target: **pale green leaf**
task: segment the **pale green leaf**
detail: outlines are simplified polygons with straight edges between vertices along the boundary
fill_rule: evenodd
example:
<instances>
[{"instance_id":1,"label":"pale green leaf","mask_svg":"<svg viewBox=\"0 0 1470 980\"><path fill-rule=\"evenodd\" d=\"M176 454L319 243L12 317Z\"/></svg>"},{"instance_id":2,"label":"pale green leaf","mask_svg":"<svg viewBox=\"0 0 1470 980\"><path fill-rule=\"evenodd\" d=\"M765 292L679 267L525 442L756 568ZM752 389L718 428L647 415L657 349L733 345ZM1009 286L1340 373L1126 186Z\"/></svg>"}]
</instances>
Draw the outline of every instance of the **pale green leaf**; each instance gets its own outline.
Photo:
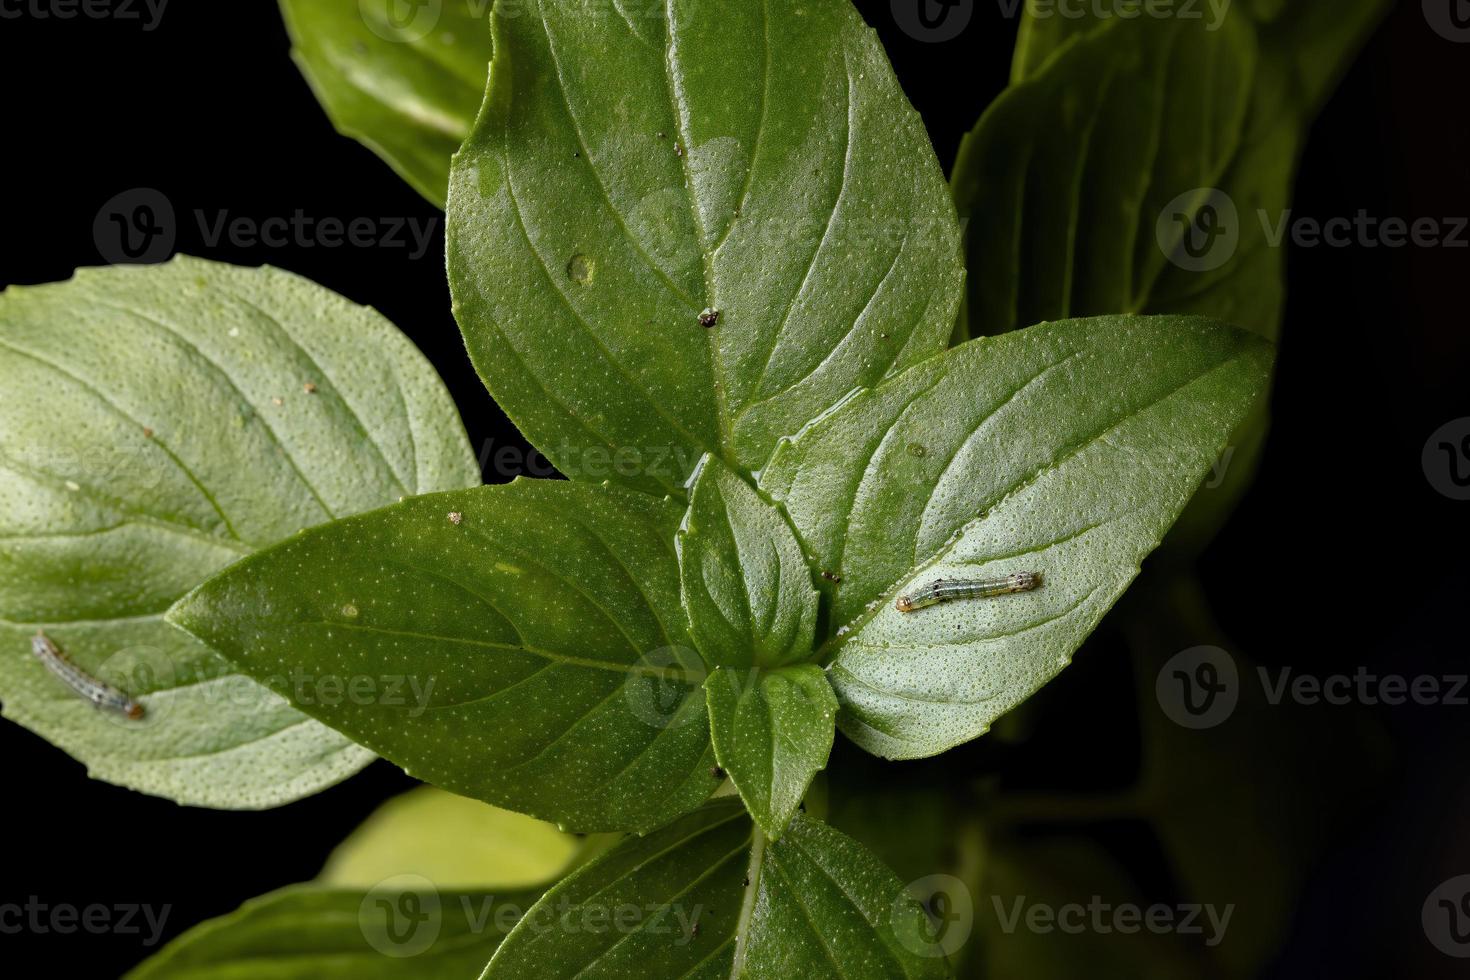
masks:
<instances>
[{"instance_id":1,"label":"pale green leaf","mask_svg":"<svg viewBox=\"0 0 1470 980\"><path fill-rule=\"evenodd\" d=\"M413 874L432 881L440 890L457 891L513 889L547 885L576 863L587 849L586 840L562 832L542 821L431 787L422 787L388 801L333 851L316 882L329 887L367 889L394 875Z\"/></svg>"},{"instance_id":2,"label":"pale green leaf","mask_svg":"<svg viewBox=\"0 0 1470 980\"><path fill-rule=\"evenodd\" d=\"M858 395L782 448L761 478L763 487L784 505L804 542L824 566L839 571L824 662L844 708L840 724L861 746L889 758L932 755L983 733L993 721L1054 676L1123 591L1185 504L1230 434L1266 387L1272 348L1244 332L1193 317L1102 317L1047 324L993 338L971 341ZM895 608L894 597L937 581L995 578L1023 571L1041 573L1042 588L1022 594L956 601L904 614Z\"/></svg>"},{"instance_id":3,"label":"pale green leaf","mask_svg":"<svg viewBox=\"0 0 1470 980\"><path fill-rule=\"evenodd\" d=\"M68 283L7 289L0 297L0 691L6 715L82 760L93 776L186 803L239 808L272 806L308 795L360 769L372 755L239 674L209 649L163 622L172 602L232 561L308 527L419 493L474 484L478 471L452 402L427 361L380 315L288 273L180 258L165 265L82 270ZM137 721L97 710L60 683L31 655L30 637L43 629L77 666L141 700L147 713Z\"/></svg>"}]
</instances>

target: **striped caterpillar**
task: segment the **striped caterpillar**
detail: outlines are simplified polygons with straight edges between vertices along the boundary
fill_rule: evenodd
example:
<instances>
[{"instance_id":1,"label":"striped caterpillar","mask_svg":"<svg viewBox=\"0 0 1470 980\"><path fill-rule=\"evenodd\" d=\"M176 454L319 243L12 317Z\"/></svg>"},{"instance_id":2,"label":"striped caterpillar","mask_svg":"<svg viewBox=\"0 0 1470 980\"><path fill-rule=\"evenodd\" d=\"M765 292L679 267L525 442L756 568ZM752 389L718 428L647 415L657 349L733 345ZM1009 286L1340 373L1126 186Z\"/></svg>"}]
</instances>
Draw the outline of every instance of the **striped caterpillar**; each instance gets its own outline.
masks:
<instances>
[{"instance_id":1,"label":"striped caterpillar","mask_svg":"<svg viewBox=\"0 0 1470 980\"><path fill-rule=\"evenodd\" d=\"M899 596L894 605L899 611L907 613L946 602L964 599L986 598L1034 590L1042 584L1041 572L1018 572L996 579L967 581L938 579L913 593Z\"/></svg>"},{"instance_id":2,"label":"striped caterpillar","mask_svg":"<svg viewBox=\"0 0 1470 980\"><path fill-rule=\"evenodd\" d=\"M145 712L144 706L123 692L91 676L67 659L55 643L42 632L38 632L32 640L32 650L36 657L59 679L81 697L91 702L98 708L113 711L135 720L141 719Z\"/></svg>"}]
</instances>

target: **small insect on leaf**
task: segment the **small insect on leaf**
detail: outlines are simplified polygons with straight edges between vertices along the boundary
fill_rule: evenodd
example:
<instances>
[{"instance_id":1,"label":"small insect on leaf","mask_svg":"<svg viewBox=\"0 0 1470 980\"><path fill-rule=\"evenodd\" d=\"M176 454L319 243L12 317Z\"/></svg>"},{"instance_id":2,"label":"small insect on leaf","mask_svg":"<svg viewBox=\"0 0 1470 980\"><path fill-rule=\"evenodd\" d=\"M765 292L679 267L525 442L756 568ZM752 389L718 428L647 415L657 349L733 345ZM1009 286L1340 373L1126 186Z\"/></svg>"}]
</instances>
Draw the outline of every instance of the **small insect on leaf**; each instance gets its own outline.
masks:
<instances>
[{"instance_id":1,"label":"small insect on leaf","mask_svg":"<svg viewBox=\"0 0 1470 980\"><path fill-rule=\"evenodd\" d=\"M143 705L123 692L86 673L66 658L54 642L41 631L32 638L32 651L50 671L76 694L93 703L96 707L113 711L135 720L141 719L145 713Z\"/></svg>"},{"instance_id":2,"label":"small insect on leaf","mask_svg":"<svg viewBox=\"0 0 1470 980\"><path fill-rule=\"evenodd\" d=\"M712 308L706 308L699 314L698 321L700 325L706 328L712 328L717 325L721 314L720 310Z\"/></svg>"},{"instance_id":3,"label":"small insect on leaf","mask_svg":"<svg viewBox=\"0 0 1470 980\"><path fill-rule=\"evenodd\" d=\"M899 611L907 613L947 602L966 599L986 598L1035 590L1042 585L1042 573L1028 571L1015 573L997 579L975 580L953 580L937 579L916 592L899 596L894 605Z\"/></svg>"}]
</instances>

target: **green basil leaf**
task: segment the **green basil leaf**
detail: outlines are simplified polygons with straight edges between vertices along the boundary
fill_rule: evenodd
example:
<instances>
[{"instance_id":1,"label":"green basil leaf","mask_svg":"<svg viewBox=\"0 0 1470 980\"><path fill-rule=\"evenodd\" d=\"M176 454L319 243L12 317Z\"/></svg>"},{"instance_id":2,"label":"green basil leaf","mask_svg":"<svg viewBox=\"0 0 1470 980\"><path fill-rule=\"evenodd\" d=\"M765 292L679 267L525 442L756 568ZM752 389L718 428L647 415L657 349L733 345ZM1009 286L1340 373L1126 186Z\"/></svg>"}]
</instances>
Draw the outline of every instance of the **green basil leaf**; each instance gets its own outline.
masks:
<instances>
[{"instance_id":1,"label":"green basil leaf","mask_svg":"<svg viewBox=\"0 0 1470 980\"><path fill-rule=\"evenodd\" d=\"M441 890L474 891L524 888L549 884L580 862L591 847L603 846L599 838L577 838L541 821L430 787L421 787L387 801L333 851L316 883L329 887L367 889L396 874L416 874L433 882Z\"/></svg>"},{"instance_id":2,"label":"green basil leaf","mask_svg":"<svg viewBox=\"0 0 1470 980\"><path fill-rule=\"evenodd\" d=\"M451 157L467 135L484 94L492 50L488 19L491 0L441 0L404 4L397 0L281 0L282 12L293 43L292 55L338 131L365 144L434 205L444 208Z\"/></svg>"},{"instance_id":3,"label":"green basil leaf","mask_svg":"<svg viewBox=\"0 0 1470 980\"><path fill-rule=\"evenodd\" d=\"M1284 296L1284 248L1278 239L1305 130L1348 61L1387 6L1384 0L1352 0L1341 4L1265 3L1183 18L1065 18L1028 9L1018 42L1013 85L990 107L962 146L952 179L959 210L967 225L971 275L968 302L969 331L989 335L1049 319L1124 312L1195 313L1228 321L1274 339L1278 333Z\"/></svg>"},{"instance_id":4,"label":"green basil leaf","mask_svg":"<svg viewBox=\"0 0 1470 980\"><path fill-rule=\"evenodd\" d=\"M1247 3L1230 3L1214 9L1198 8L1193 15L1179 18L1186 28L1199 32L1219 33L1231 19L1250 21L1260 36L1269 61L1274 62L1272 84L1279 84L1277 111L1312 113L1326 100L1352 53L1391 6L1387 0L1350 0L1333 4L1290 2L1283 0L1251 0ZM1048 0L1027 0L1018 34L1011 75L1012 84L1023 82L1041 72L1069 43L1126 18L1060 17L1040 12Z\"/></svg>"},{"instance_id":5,"label":"green basil leaf","mask_svg":"<svg viewBox=\"0 0 1470 980\"><path fill-rule=\"evenodd\" d=\"M771 667L812 658L819 598L804 554L786 518L730 469L712 458L705 458L691 494L690 507L677 539L682 591L693 641L710 665Z\"/></svg>"},{"instance_id":6,"label":"green basil leaf","mask_svg":"<svg viewBox=\"0 0 1470 980\"><path fill-rule=\"evenodd\" d=\"M493 13L495 58L487 101L451 172L447 252L455 310L476 368L501 406L565 474L614 479L642 489L682 494L685 479L706 451L747 470L764 462L779 436L793 433L852 389L943 349L952 331L963 277L953 207L921 121L902 94L876 37L846 0L623 3L590 17L581 0L530 0Z\"/></svg>"},{"instance_id":7,"label":"green basil leaf","mask_svg":"<svg viewBox=\"0 0 1470 980\"><path fill-rule=\"evenodd\" d=\"M825 767L833 743L838 702L823 670L812 663L770 670L739 670L723 667L714 671L705 684L715 758L728 773L759 826L772 839L779 838L797 811L815 774Z\"/></svg>"},{"instance_id":8,"label":"green basil leaf","mask_svg":"<svg viewBox=\"0 0 1470 980\"><path fill-rule=\"evenodd\" d=\"M239 808L274 806L315 792L359 770L372 755L236 672L219 656L163 621L172 602L233 561L312 525L386 504L403 495L472 485L479 474L453 404L431 367L402 335L378 314L280 270L238 268L182 257L164 265L81 270L68 282L0 292L0 651L0 692L6 715L84 761L94 777L189 804ZM140 699L147 713L140 721L100 711L61 684L29 653L31 637L43 629L76 666Z\"/></svg>"},{"instance_id":9,"label":"green basil leaf","mask_svg":"<svg viewBox=\"0 0 1470 980\"><path fill-rule=\"evenodd\" d=\"M683 510L669 501L627 491L556 481L519 481L514 484L414 498L374 513L326 525L240 563L183 599L169 618L214 646L245 672L291 698L298 707L399 764L416 777L455 792L584 831L649 828L698 804L717 787L702 690L706 670L689 643L672 541Z\"/></svg>"},{"instance_id":10,"label":"green basil leaf","mask_svg":"<svg viewBox=\"0 0 1470 980\"><path fill-rule=\"evenodd\" d=\"M1388 8L1385 0L1322 4L1256 0L1171 18L1062 17L1031 3L1022 21L1010 89L991 108L962 145L952 181L961 214L969 219L970 284L968 330L974 334L997 333L1047 319L1123 312L1194 313L1222 319L1275 340L1279 333L1285 294L1283 240L1296 164L1309 124L1363 39ZM1269 421L1264 404L1235 433L1217 481L1190 507L1170 537L1173 551L1195 552L1213 535L1253 477Z\"/></svg>"},{"instance_id":11,"label":"green basil leaf","mask_svg":"<svg viewBox=\"0 0 1470 980\"><path fill-rule=\"evenodd\" d=\"M431 980L462 980L481 968L517 920L537 898L538 892L484 893L442 893L425 880L409 875L389 880L369 891L327 890L309 886L291 887L245 903L239 910L191 929L128 975L127 980L385 980L407 976Z\"/></svg>"},{"instance_id":12,"label":"green basil leaf","mask_svg":"<svg viewBox=\"0 0 1470 980\"><path fill-rule=\"evenodd\" d=\"M844 709L839 725L860 745L887 758L929 756L982 734L992 722L1055 675L1137 573L1139 562L1155 547L1268 380L1271 345L1243 332L1195 317L1101 317L1053 323L965 344L860 394L781 448L761 478L766 491L783 503L804 542L826 567L840 570L824 659ZM1025 594L957 601L905 614L894 608L894 597L937 581L993 578L1021 571L1041 572L1043 587Z\"/></svg>"},{"instance_id":13,"label":"green basil leaf","mask_svg":"<svg viewBox=\"0 0 1470 980\"><path fill-rule=\"evenodd\" d=\"M1257 53L1254 35L1245 19L1234 17L1219 31L1192 29L1183 21L1113 22L1066 47L1042 73L1003 92L964 141L955 168L954 187L961 215L971 217L967 230L971 270L967 312L973 334L995 334L1046 320L1097 314L1155 311L1154 296L1186 275L1193 284L1198 274L1172 268L1155 232L1161 213L1182 192L1217 186L1241 147ZM1210 204L1202 193L1184 209L1193 217L1193 209ZM1239 311L1229 306L1213 313L1227 319Z\"/></svg>"},{"instance_id":14,"label":"green basil leaf","mask_svg":"<svg viewBox=\"0 0 1470 980\"><path fill-rule=\"evenodd\" d=\"M803 976L837 976L854 980L948 976L948 966L930 936L926 914L893 874L855 841L818 822L799 815L779 842L765 839L735 799L716 800L646 837L630 839L551 889L507 938L485 971L485 980L548 976L655 979L740 977L779 980Z\"/></svg>"}]
</instances>

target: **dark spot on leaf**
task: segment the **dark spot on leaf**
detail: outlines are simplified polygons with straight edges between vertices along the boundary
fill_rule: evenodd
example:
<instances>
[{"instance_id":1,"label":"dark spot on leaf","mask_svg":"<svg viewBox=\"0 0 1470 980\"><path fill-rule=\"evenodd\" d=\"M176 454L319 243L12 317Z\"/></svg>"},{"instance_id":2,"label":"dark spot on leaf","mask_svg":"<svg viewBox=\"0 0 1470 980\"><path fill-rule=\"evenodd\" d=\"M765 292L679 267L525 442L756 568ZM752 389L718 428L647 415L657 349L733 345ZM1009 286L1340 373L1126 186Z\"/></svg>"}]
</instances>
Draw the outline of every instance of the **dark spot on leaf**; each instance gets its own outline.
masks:
<instances>
[{"instance_id":1,"label":"dark spot on leaf","mask_svg":"<svg viewBox=\"0 0 1470 980\"><path fill-rule=\"evenodd\" d=\"M717 766L711 769L711 776L716 779L724 779L726 775L725 771Z\"/></svg>"},{"instance_id":2,"label":"dark spot on leaf","mask_svg":"<svg viewBox=\"0 0 1470 980\"><path fill-rule=\"evenodd\" d=\"M577 254L570 259L567 266L567 273L572 280L584 285L590 284L595 276L595 262L585 255Z\"/></svg>"},{"instance_id":3,"label":"dark spot on leaf","mask_svg":"<svg viewBox=\"0 0 1470 980\"><path fill-rule=\"evenodd\" d=\"M821 577L826 580L831 582L838 583L842 582L842 576L836 572L828 570L823 570L821 573Z\"/></svg>"},{"instance_id":4,"label":"dark spot on leaf","mask_svg":"<svg viewBox=\"0 0 1470 980\"><path fill-rule=\"evenodd\" d=\"M701 326L708 328L712 328L717 325L722 311L712 308L707 308L699 314L698 320Z\"/></svg>"}]
</instances>

